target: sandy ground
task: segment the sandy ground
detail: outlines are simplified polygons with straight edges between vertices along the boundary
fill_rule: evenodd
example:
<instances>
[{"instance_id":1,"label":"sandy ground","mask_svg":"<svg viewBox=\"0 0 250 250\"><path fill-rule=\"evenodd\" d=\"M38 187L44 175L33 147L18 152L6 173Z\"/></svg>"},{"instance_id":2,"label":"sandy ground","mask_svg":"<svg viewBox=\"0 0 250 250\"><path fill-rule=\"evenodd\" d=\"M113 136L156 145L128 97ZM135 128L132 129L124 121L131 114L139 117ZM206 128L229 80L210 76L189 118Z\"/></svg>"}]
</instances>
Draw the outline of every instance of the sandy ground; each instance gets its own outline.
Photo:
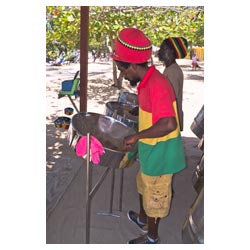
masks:
<instances>
[{"instance_id":1,"label":"sandy ground","mask_svg":"<svg viewBox=\"0 0 250 250\"><path fill-rule=\"evenodd\" d=\"M88 77L89 82L87 106L87 111L90 112L105 113L105 104L110 101L116 101L120 91L128 91L129 92L136 93L136 89L129 86L128 81L123 81L123 86L122 90L111 87L112 83L112 66L111 61L107 62L101 62L91 63L91 58L88 67L89 76ZM190 126L194 118L197 114L204 103L203 85L204 81L204 70L203 68L196 71L191 70L191 61L186 59L176 60L182 67L184 74L183 103L183 107L185 123L185 127L182 133L183 136L193 136ZM70 64L72 65L56 66L51 66L47 65L46 69L47 71L46 79L47 81L46 85L47 115L47 124L49 124L55 120L59 116L64 116L64 108L72 105L68 98L57 98L59 90L61 89L61 83L63 80L72 79L76 71L80 69L79 64ZM164 67L158 63L157 59L155 59L156 67L162 72ZM79 107L79 97L74 101Z\"/></svg>"},{"instance_id":2,"label":"sandy ground","mask_svg":"<svg viewBox=\"0 0 250 250\"><path fill-rule=\"evenodd\" d=\"M47 243L84 243L85 218L82 218L82 208L85 209L84 196L84 181L81 177L85 175L82 167L82 161L69 147L66 140L67 131L55 128L53 121L60 116L65 116L64 108L73 106L67 97L58 99L58 94L63 80L72 79L76 71L80 69L79 64L59 66L46 66L46 96L47 104L46 127L46 169L47 175L46 182L47 216ZM196 71L191 71L191 60L177 60L183 70L185 77L183 95L184 129L182 133L187 160L187 169L176 176L174 183L175 195L170 214L161 224L161 233L162 243L181 243L181 227L187 215L188 210L197 195L191 184L192 175L202 153L197 147L199 140L189 128L204 102L203 98L204 80L204 67ZM96 217L96 211L107 209L110 190L108 177L100 192L98 191L93 201L91 231L91 243L124 243L136 234L134 227L126 220L126 210L131 209L138 209L136 189L134 179L139 163L134 163L135 167L128 168L125 172L124 179L124 194L122 206L122 211L118 211L117 201L113 209L122 217L118 220ZM112 87L112 62L98 62L92 63L90 59L88 67L88 90L87 111L105 114L105 104L110 101L116 101L120 91L128 91L136 94L136 89L132 89L125 80L122 90ZM101 170L93 167L93 181L97 180ZM115 188L119 188L119 173L117 173ZM162 72L164 67L155 61L158 69ZM79 106L79 98L74 101ZM116 193L114 199L118 200L118 194Z\"/></svg>"},{"instance_id":3,"label":"sandy ground","mask_svg":"<svg viewBox=\"0 0 250 250\"><path fill-rule=\"evenodd\" d=\"M110 101L116 101L120 91L112 86L112 66L111 61L107 62L100 62L92 63L90 58L90 62L88 66L88 71L89 73L88 78L89 82L87 107L87 111L101 113L105 112L105 104ZM203 94L204 72L203 64L201 62L202 68L196 71L193 71L190 66L192 62L190 60L182 59L176 61L181 65L185 79L183 91L183 106L185 117L185 127L183 133L184 136L192 135L192 132L189 128L194 118L203 104ZM46 84L47 92L46 90L47 110L47 124L51 123L56 117L64 115L64 108L68 106L73 106L67 98L58 99L57 97L58 93L61 88L61 83L63 80L72 79L76 71L80 69L80 64L70 64L72 65L56 66L51 66L47 65L46 70ZM123 81L123 87L121 91L126 91L136 93L136 89L129 86L128 81ZM164 67L158 63L157 59L154 59L157 67L162 73ZM74 102L79 106L79 98Z\"/></svg>"}]
</instances>

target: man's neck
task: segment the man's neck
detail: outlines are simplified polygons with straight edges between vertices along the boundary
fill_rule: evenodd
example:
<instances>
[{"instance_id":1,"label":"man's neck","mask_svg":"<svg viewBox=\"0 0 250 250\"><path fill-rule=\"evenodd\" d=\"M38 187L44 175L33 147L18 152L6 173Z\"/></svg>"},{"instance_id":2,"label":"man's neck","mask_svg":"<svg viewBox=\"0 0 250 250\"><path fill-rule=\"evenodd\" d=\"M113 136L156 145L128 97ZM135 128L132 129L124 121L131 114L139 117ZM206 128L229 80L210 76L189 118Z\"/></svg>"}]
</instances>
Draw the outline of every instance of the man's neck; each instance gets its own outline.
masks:
<instances>
[{"instance_id":1,"label":"man's neck","mask_svg":"<svg viewBox=\"0 0 250 250\"><path fill-rule=\"evenodd\" d=\"M140 69L139 74L140 80L142 80L149 69L149 66L145 66L147 67L141 67L141 71Z\"/></svg>"}]
</instances>

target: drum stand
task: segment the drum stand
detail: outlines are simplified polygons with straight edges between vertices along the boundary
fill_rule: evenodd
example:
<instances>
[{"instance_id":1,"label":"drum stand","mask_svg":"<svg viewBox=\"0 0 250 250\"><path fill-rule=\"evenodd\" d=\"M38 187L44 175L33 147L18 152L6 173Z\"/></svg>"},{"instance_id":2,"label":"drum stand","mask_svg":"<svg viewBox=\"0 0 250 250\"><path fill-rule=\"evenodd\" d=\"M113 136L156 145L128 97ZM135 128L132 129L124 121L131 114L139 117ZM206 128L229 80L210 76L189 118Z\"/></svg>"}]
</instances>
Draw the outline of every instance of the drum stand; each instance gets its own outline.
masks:
<instances>
[{"instance_id":1,"label":"drum stand","mask_svg":"<svg viewBox=\"0 0 250 250\"><path fill-rule=\"evenodd\" d=\"M91 190L91 182L90 151L90 133L87 133L87 164L86 195L86 234L85 238L86 240L86 244L89 244L90 234L90 223L91 201L94 195L102 183L109 172L111 171L111 191L110 204L109 211L107 212L99 212L96 214L106 216L121 217L118 215L116 215L112 213L113 201L114 187L115 173L115 169L113 168L107 168L96 183L94 187ZM123 169L121 169L121 173L120 180L121 180L120 185L120 192L119 207L119 211L121 211L122 203L123 183Z\"/></svg>"}]
</instances>

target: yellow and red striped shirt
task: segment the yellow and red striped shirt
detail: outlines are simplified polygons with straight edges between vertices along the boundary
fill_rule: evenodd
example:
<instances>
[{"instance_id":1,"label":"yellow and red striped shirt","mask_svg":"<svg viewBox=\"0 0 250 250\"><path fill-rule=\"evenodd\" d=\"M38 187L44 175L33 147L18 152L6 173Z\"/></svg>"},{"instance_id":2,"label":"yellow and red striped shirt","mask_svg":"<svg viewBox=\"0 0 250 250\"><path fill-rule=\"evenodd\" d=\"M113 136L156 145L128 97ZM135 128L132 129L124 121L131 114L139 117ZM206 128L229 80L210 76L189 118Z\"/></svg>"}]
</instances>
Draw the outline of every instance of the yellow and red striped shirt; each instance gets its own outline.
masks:
<instances>
[{"instance_id":1,"label":"yellow and red striped shirt","mask_svg":"<svg viewBox=\"0 0 250 250\"><path fill-rule=\"evenodd\" d=\"M157 122L161 118L171 116L175 116L178 124L177 128L167 135L157 138L150 138L140 139L138 145L140 163L141 167L141 171L145 174L152 176L157 176L179 172L186 167L184 149L182 139L181 137L177 112L177 108L175 95L170 83L154 66L151 66L138 86L139 118L139 131L147 129Z\"/></svg>"}]
</instances>

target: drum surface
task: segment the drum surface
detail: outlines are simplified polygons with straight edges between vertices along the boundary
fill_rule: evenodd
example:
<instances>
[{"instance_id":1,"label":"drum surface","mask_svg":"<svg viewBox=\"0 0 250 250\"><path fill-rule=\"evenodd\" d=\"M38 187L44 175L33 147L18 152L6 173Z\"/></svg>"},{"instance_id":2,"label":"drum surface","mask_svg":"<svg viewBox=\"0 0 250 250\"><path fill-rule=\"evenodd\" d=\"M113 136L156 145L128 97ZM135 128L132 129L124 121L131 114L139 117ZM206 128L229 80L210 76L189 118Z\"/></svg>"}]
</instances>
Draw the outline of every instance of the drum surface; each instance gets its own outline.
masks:
<instances>
[{"instance_id":1,"label":"drum surface","mask_svg":"<svg viewBox=\"0 0 250 250\"><path fill-rule=\"evenodd\" d=\"M105 114L108 116L112 117L117 120L120 121L130 127L135 129L136 131L138 128L138 116L136 116L132 115L129 111L138 106L135 105L118 102L113 101L111 102L106 103L106 110Z\"/></svg>"},{"instance_id":2,"label":"drum surface","mask_svg":"<svg viewBox=\"0 0 250 250\"><path fill-rule=\"evenodd\" d=\"M136 94L127 92L121 92L119 93L118 102L126 103L127 104L138 105L138 96Z\"/></svg>"},{"instance_id":3,"label":"drum surface","mask_svg":"<svg viewBox=\"0 0 250 250\"><path fill-rule=\"evenodd\" d=\"M194 174L193 172L192 181L193 186L197 193L199 193L204 186L204 154L201 158L199 163L196 168Z\"/></svg>"},{"instance_id":4,"label":"drum surface","mask_svg":"<svg viewBox=\"0 0 250 250\"><path fill-rule=\"evenodd\" d=\"M182 240L184 244L204 244L204 189L203 187L197 196L193 204L190 209L189 213L183 225L182 232Z\"/></svg>"},{"instance_id":5,"label":"drum surface","mask_svg":"<svg viewBox=\"0 0 250 250\"><path fill-rule=\"evenodd\" d=\"M201 139L204 134L204 104L201 109L198 113L190 127L194 134L200 139Z\"/></svg>"},{"instance_id":6,"label":"drum surface","mask_svg":"<svg viewBox=\"0 0 250 250\"><path fill-rule=\"evenodd\" d=\"M121 160L126 153L123 148L123 143L124 137L136 133L133 129L111 117L100 114L94 113L88 113L80 112L73 116L69 131L68 137L69 143L73 149L76 145L76 144L81 136L85 136L89 133L100 141L105 150L105 154L100 157L101 161L99 165L106 167L114 168L118 168ZM131 147L131 151L137 151L137 144L135 144Z\"/></svg>"}]
</instances>

